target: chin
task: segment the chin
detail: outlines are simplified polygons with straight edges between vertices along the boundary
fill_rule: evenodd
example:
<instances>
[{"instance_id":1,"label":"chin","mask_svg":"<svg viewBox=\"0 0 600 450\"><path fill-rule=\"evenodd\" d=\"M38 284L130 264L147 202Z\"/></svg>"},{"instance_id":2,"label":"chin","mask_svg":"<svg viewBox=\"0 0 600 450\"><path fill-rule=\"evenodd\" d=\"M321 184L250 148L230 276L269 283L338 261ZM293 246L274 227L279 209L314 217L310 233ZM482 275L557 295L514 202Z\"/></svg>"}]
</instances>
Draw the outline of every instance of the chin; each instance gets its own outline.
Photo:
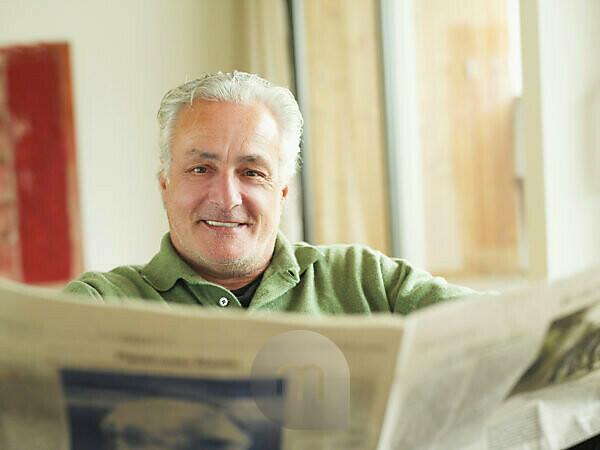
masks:
<instances>
[{"instance_id":1,"label":"chin","mask_svg":"<svg viewBox=\"0 0 600 450\"><path fill-rule=\"evenodd\" d=\"M209 253L205 259L208 264L217 267L222 267L226 268L233 267L244 267L250 265L255 260L254 255L234 253L235 252L221 252L217 253Z\"/></svg>"},{"instance_id":2,"label":"chin","mask_svg":"<svg viewBox=\"0 0 600 450\"><path fill-rule=\"evenodd\" d=\"M222 260L216 261L216 260L208 263L209 270L212 271L213 276L228 277L244 277L254 272L257 268L256 262L253 260L230 260L226 261Z\"/></svg>"},{"instance_id":3,"label":"chin","mask_svg":"<svg viewBox=\"0 0 600 450\"><path fill-rule=\"evenodd\" d=\"M207 258L207 262L212 265L216 267L234 267L238 266L245 265L248 258L245 258L242 256L237 257L220 255L221 256L212 256Z\"/></svg>"}]
</instances>

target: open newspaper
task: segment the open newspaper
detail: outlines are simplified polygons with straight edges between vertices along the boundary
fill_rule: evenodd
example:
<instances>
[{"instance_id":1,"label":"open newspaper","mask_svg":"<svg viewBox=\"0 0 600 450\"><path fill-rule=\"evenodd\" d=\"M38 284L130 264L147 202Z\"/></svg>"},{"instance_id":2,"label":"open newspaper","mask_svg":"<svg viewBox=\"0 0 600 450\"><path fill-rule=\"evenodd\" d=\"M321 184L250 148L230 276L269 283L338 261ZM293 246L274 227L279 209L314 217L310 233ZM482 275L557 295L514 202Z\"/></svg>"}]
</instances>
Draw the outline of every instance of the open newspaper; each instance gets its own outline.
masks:
<instances>
[{"instance_id":1,"label":"open newspaper","mask_svg":"<svg viewBox=\"0 0 600 450\"><path fill-rule=\"evenodd\" d=\"M278 313L252 314L134 301L95 303L7 283L0 284L0 450L216 449L357 450L418 449L562 449L600 433L600 275L597 269L550 285L542 284L501 295L477 296L434 306L404 317L386 315L329 317Z\"/></svg>"}]
</instances>

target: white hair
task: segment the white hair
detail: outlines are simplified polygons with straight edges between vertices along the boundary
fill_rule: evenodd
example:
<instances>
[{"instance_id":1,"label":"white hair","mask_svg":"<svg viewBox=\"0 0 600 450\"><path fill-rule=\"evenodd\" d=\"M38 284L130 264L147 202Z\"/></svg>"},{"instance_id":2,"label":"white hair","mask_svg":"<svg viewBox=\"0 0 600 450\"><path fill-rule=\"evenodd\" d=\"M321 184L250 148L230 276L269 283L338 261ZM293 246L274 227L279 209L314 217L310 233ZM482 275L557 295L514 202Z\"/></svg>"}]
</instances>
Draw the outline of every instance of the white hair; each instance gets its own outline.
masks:
<instances>
[{"instance_id":1,"label":"white hair","mask_svg":"<svg viewBox=\"0 0 600 450\"><path fill-rule=\"evenodd\" d=\"M157 117L159 128L159 150L160 168L159 172L168 182L172 157L170 147L172 139L172 130L179 111L183 105L190 104L197 99L244 104L258 102L262 103L270 110L279 126L282 143L279 153L279 180L282 184L286 184L296 172L300 158L299 151L300 140L302 132L303 120L299 107L292 93L286 88L273 85L258 75L235 71L231 73L216 72L185 83L167 92L162 99Z\"/></svg>"}]
</instances>

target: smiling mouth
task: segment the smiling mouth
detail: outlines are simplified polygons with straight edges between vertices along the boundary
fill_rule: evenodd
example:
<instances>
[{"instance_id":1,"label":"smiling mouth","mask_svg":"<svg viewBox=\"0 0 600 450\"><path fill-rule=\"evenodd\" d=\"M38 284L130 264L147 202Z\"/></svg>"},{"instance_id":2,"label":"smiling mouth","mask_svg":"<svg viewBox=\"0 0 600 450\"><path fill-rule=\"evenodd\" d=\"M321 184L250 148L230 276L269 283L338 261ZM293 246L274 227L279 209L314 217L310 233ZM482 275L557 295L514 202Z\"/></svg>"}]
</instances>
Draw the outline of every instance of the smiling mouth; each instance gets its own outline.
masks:
<instances>
[{"instance_id":1,"label":"smiling mouth","mask_svg":"<svg viewBox=\"0 0 600 450\"><path fill-rule=\"evenodd\" d=\"M233 222L225 222L209 220L202 220L202 222L213 228L235 228L240 227L246 225L245 223Z\"/></svg>"}]
</instances>

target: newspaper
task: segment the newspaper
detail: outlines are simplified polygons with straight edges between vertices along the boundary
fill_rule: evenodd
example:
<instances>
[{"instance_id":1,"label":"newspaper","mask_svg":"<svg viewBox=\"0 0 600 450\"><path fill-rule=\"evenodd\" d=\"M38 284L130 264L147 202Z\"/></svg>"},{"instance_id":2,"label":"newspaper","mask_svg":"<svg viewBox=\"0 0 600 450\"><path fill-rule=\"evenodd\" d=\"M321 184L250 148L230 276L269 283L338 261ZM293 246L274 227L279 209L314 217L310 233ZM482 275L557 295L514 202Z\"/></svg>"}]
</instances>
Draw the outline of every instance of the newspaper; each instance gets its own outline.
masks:
<instances>
[{"instance_id":1,"label":"newspaper","mask_svg":"<svg viewBox=\"0 0 600 450\"><path fill-rule=\"evenodd\" d=\"M600 271L592 271L552 285L541 284L510 293L457 300L431 307L404 317L386 315L319 317L295 314L251 314L129 300L116 304L87 302L60 294L4 283L0 284L0 450L218 449L352 450L564 448L600 432L600 300Z\"/></svg>"},{"instance_id":2,"label":"newspaper","mask_svg":"<svg viewBox=\"0 0 600 450\"><path fill-rule=\"evenodd\" d=\"M178 431L192 442L198 434L214 432L203 428L192 430L185 416L195 415L212 424L219 416L235 433L224 430L223 434L244 434L238 446L219 446L213 443L220 437L211 435L207 443L190 443L189 448L332 449L367 449L376 448L396 357L402 337L402 323L389 316L370 320L348 317L337 320L293 315L255 315L229 313L182 306L161 307L145 302L126 302L121 305L93 304L34 294L28 290L3 288L0 296L0 448L4 450L47 450L111 448L106 442L117 441L112 448L171 449L188 448L181 444L169 443L170 436L176 433L178 423L169 428L162 422L174 411L173 422L184 422ZM316 333L334 343L346 359L352 405L348 426L339 430L298 430L283 428L257 410L256 403L277 401L277 393L252 393L252 367L257 354L275 337L297 330ZM309 352L317 361L332 357L319 341L317 346L295 350ZM122 436L120 428L128 414L138 436ZM136 416L150 428L159 429L156 436L135 421ZM211 406L218 411L202 413L195 404ZM149 409L159 420L144 417L144 409ZM162 445L141 444L147 441L161 441ZM343 382L334 373L333 385Z\"/></svg>"},{"instance_id":3,"label":"newspaper","mask_svg":"<svg viewBox=\"0 0 600 450\"><path fill-rule=\"evenodd\" d=\"M552 314L551 324L536 358L513 389L509 397L494 414L487 430L484 448L492 450L508 448L535 449L559 449L566 448L600 433L600 269L588 271L549 285L547 298L558 312Z\"/></svg>"},{"instance_id":4,"label":"newspaper","mask_svg":"<svg viewBox=\"0 0 600 450\"><path fill-rule=\"evenodd\" d=\"M462 448L479 439L491 414L507 395L535 355L541 343L549 316L549 311L544 305L544 289L537 287L525 292L463 301L424 311L406 319L404 326L404 337L397 364L394 383L390 396L390 405L396 405L388 411L380 449L437 449Z\"/></svg>"}]
</instances>

